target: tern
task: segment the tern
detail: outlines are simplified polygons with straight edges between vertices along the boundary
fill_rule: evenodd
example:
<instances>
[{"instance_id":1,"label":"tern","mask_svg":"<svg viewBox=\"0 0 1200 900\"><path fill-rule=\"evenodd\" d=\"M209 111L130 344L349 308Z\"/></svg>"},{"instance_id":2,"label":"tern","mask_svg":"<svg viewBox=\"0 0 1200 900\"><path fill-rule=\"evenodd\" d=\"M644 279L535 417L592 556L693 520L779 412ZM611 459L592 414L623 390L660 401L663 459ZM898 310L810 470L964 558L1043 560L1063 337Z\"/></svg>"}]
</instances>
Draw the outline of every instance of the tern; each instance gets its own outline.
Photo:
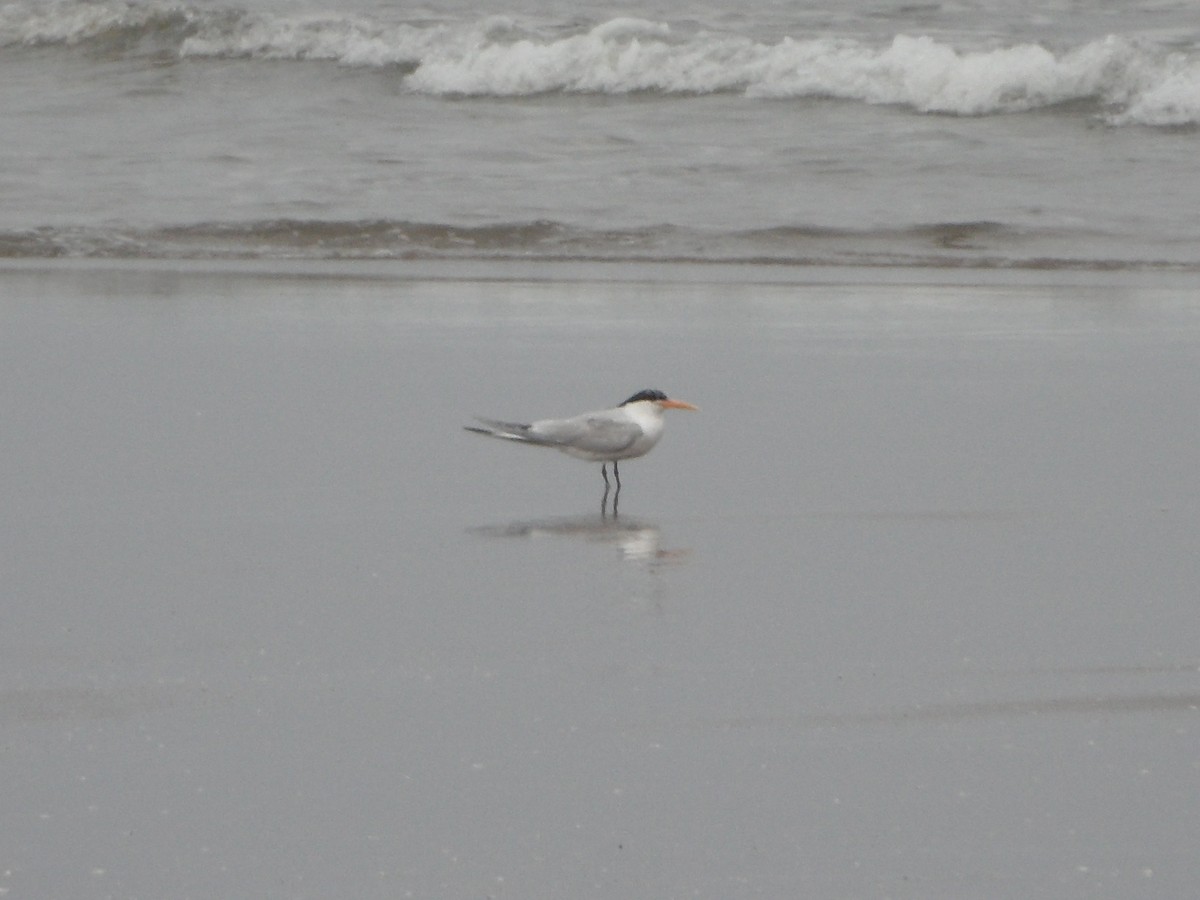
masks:
<instances>
[{"instance_id":1,"label":"tern","mask_svg":"<svg viewBox=\"0 0 1200 900\"><path fill-rule=\"evenodd\" d=\"M602 503L602 515L606 508L610 485L606 465L611 462L616 483L613 510L615 516L621 486L618 461L644 456L659 442L664 428L664 413L666 409L698 410L696 406L684 401L671 399L662 391L650 389L638 392L615 408L585 413L568 418L539 420L525 424L477 418L484 427L466 426L466 430L483 435L532 445L550 447L576 458L592 462L601 462L605 488Z\"/></svg>"}]
</instances>

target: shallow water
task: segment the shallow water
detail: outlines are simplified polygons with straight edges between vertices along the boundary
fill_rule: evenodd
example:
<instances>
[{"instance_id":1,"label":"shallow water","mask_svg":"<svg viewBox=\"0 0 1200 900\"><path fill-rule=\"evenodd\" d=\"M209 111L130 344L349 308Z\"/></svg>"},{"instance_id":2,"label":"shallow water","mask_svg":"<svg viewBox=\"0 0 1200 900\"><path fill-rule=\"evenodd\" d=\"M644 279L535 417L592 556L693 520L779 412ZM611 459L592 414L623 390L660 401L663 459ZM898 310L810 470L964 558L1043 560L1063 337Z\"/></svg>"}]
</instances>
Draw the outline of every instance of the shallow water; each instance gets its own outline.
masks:
<instances>
[{"instance_id":1,"label":"shallow water","mask_svg":"<svg viewBox=\"0 0 1200 900\"><path fill-rule=\"evenodd\" d=\"M1194 538L1200 521L1200 482L1194 464L1200 311L1193 292L1159 280L911 284L839 280L716 281L710 267L547 279L545 265L472 279L259 266L185 270L142 266L10 268L2 275L6 616L0 664L9 789L0 817L4 887L17 896L583 896L1184 896L1196 882L1198 674ZM621 517L602 521L596 467L463 433L471 415L548 416L606 404L644 387L661 387L704 408L672 417L659 448L624 467Z\"/></svg>"}]
</instances>

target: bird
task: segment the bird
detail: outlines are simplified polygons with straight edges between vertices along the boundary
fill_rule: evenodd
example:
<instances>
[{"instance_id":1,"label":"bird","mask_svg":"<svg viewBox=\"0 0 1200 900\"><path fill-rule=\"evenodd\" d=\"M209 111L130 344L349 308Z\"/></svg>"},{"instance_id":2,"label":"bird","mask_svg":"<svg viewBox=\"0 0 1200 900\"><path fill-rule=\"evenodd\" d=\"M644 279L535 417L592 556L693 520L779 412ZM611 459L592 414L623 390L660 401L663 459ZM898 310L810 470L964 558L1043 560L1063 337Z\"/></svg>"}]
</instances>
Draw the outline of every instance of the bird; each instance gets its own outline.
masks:
<instances>
[{"instance_id":1,"label":"bird","mask_svg":"<svg viewBox=\"0 0 1200 900\"><path fill-rule=\"evenodd\" d=\"M476 417L483 427L463 426L470 432L525 444L554 448L572 457L592 462L601 462L605 487L602 502L602 516L606 511L610 485L606 466L611 462L616 483L612 512L615 518L621 485L618 461L642 457L657 444L663 434L665 409L699 410L687 401L672 399L660 390L648 389L637 392L616 407L559 419L543 419L524 424Z\"/></svg>"}]
</instances>

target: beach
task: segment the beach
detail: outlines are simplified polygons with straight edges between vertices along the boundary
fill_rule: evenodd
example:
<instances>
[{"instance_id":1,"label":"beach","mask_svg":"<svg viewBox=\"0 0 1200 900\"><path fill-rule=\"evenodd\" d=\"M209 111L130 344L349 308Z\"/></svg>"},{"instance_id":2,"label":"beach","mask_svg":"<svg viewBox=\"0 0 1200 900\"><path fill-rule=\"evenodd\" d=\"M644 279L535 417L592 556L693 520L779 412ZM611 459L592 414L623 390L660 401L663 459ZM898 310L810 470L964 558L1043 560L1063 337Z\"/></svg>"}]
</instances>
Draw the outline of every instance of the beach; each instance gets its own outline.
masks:
<instances>
[{"instance_id":1,"label":"beach","mask_svg":"<svg viewBox=\"0 0 1200 900\"><path fill-rule=\"evenodd\" d=\"M980 0L594 4L252 0L10 0L0 11L0 383L3 615L0 630L0 898L811 898L819 900L1192 897L1200 880L1200 630L1196 618L1200 364L1200 27L1187 0ZM649 389L700 407L672 412L652 454L622 462L619 515L604 514L601 466L467 432L477 417L522 422L607 408Z\"/></svg>"},{"instance_id":2,"label":"beach","mask_svg":"<svg viewBox=\"0 0 1200 900\"><path fill-rule=\"evenodd\" d=\"M10 897L1183 897L1195 890L1200 787L1197 580L1200 306L1190 274L619 263L100 260L7 260L0 269L5 491L1 718L7 791L0 817L0 889ZM623 466L620 516L601 518L599 466L466 433L474 415L523 420L610 406L641 388L658 388L702 408L672 415L659 448Z\"/></svg>"}]
</instances>

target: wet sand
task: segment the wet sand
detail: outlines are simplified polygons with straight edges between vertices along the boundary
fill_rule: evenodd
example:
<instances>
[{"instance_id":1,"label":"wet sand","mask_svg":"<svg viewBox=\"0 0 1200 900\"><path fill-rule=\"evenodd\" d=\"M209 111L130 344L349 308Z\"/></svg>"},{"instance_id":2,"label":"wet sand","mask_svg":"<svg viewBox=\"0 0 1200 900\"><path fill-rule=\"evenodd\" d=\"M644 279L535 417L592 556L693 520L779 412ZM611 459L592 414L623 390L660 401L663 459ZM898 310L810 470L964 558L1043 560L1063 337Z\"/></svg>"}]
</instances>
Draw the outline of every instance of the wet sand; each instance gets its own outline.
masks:
<instances>
[{"instance_id":1,"label":"wet sand","mask_svg":"<svg viewBox=\"0 0 1200 900\"><path fill-rule=\"evenodd\" d=\"M1187 281L1085 273L829 272L746 267L73 265L7 265L0 274L5 496L0 701L6 798L0 810L0 889L14 897L1188 897L1200 877L1200 632L1196 607L1200 524L1200 296ZM604 406L650 386L697 403L703 412L674 414L656 451L624 466L620 518L601 520L599 467L463 432L473 414L522 419Z\"/></svg>"}]
</instances>

